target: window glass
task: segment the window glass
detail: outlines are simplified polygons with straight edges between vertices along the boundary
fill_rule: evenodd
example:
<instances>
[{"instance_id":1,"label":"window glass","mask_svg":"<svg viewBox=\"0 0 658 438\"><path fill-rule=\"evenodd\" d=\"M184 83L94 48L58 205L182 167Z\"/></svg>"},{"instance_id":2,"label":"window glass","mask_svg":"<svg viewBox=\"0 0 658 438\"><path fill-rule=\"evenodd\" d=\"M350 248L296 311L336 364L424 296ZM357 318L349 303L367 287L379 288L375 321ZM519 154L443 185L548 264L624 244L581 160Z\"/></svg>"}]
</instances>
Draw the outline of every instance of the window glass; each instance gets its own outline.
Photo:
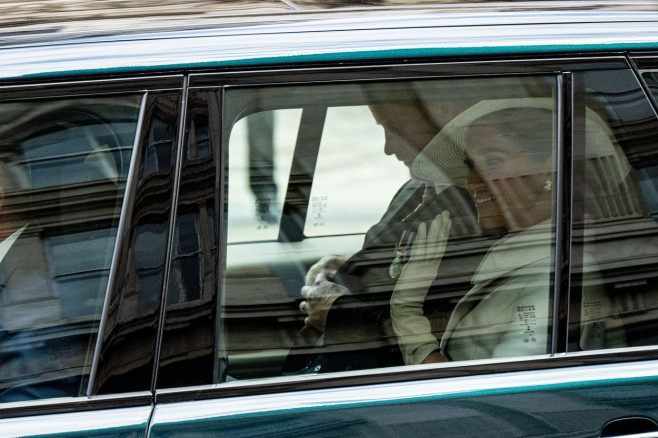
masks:
<instances>
[{"instance_id":1,"label":"window glass","mask_svg":"<svg viewBox=\"0 0 658 438\"><path fill-rule=\"evenodd\" d=\"M658 119L639 83L631 71L591 71L578 76L580 93L577 98L574 174L574 223L572 257L573 284L577 293L573 293L570 351L631 346L655 345L658 341L658 265L658 142Z\"/></svg>"},{"instance_id":2,"label":"window glass","mask_svg":"<svg viewBox=\"0 0 658 438\"><path fill-rule=\"evenodd\" d=\"M217 326L216 310L218 254L218 230L216 210L218 203L217 177L219 168L219 96L216 92L192 91L188 96L188 105L176 219L172 244L167 289L164 328L157 379L157 387L180 387L213 383L216 371L219 367L215 337Z\"/></svg>"},{"instance_id":3,"label":"window glass","mask_svg":"<svg viewBox=\"0 0 658 438\"><path fill-rule=\"evenodd\" d=\"M90 394L109 394L121 392L146 391L152 389L161 314L163 292L168 271L167 258L176 159L179 143L178 139L180 114L180 91L151 92L145 97L142 111L143 119L135 149L135 181L131 182L127 195L131 202L126 206L124 220L116 254L116 269L109 289L95 372L90 378Z\"/></svg>"},{"instance_id":4,"label":"window glass","mask_svg":"<svg viewBox=\"0 0 658 438\"><path fill-rule=\"evenodd\" d=\"M256 113L238 121L231 132L230 144L241 144L240 149L229 154L229 167L232 171L229 187L229 197L235 201L228 214L228 225L232 231L228 236L229 242L260 240L276 240L278 235L278 226L281 216L284 195L290 168L301 111L297 109L282 109Z\"/></svg>"},{"instance_id":5,"label":"window glass","mask_svg":"<svg viewBox=\"0 0 658 438\"><path fill-rule=\"evenodd\" d=\"M0 218L0 402L80 395L86 392L86 381L94 350L97 328L105 296L121 207L137 123L141 95L0 103Z\"/></svg>"},{"instance_id":6,"label":"window glass","mask_svg":"<svg viewBox=\"0 0 658 438\"><path fill-rule=\"evenodd\" d=\"M386 196L373 196L372 181L379 179L377 186L381 193L394 194L397 190L409 177L408 170L383 152L384 133L380 125L379 126L366 105L328 108L317 160L316 170L310 195L310 202L304 229L304 235L309 237L338 235L348 233L365 233L381 216L390 201ZM355 208L354 199L360 199L359 209ZM384 174L388 175L387 180L380 177ZM346 160L346 153L350 153L350 159ZM345 178L345 174L350 174L351 178Z\"/></svg>"},{"instance_id":7,"label":"window glass","mask_svg":"<svg viewBox=\"0 0 658 438\"><path fill-rule=\"evenodd\" d=\"M229 218L240 208L253 217L257 212L244 204L245 194L239 195L230 186L246 186L249 164L233 167L248 154L246 136L235 133L244 118L265 110L274 112L273 132L285 131L290 146L283 152L274 145L269 177L276 175L278 208L266 237L251 220L249 240L236 237L245 232L244 224L227 223L226 272L221 303L221 338L227 380L280 375L341 371L437 361L455 361L549 354L550 344L554 225L554 181L557 144L557 87L555 77L520 77L310 86L227 90L227 132L232 131L227 149L231 160L225 170L230 188L225 207ZM296 124L288 124L279 113L296 113Z\"/></svg>"}]
</instances>

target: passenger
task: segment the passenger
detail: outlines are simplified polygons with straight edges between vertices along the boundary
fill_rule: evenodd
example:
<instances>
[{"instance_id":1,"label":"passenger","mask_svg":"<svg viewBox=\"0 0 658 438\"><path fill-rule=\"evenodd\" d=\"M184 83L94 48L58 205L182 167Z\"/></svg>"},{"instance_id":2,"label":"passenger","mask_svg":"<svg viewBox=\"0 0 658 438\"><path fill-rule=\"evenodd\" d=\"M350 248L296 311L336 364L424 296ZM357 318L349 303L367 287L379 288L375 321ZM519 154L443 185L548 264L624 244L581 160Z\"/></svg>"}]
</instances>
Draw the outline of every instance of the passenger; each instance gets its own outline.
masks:
<instances>
[{"instance_id":1,"label":"passenger","mask_svg":"<svg viewBox=\"0 0 658 438\"><path fill-rule=\"evenodd\" d=\"M441 263L451 225L449 212L440 213L428 226L421 224L411 251L410 261L403 268L391 299L391 317L405 363L410 364L546 354L550 352L551 307L554 244L553 197L554 182L553 157L556 134L554 103L552 99L526 98L482 101L468 109L448 123L418 156L411 167L413 173L427 181L450 177L457 185L466 186L476 206L479 223L482 229L504 227L508 233L493 245L473 275L471 288L456 306L451 315L441 342L433 335L423 309L425 297ZM614 330L615 312L596 278L598 273L585 253L585 275L582 301L580 346L584 349L624 346L625 340L622 330ZM588 149L600 155L615 155L617 147L610 136L595 135L593 130L604 126L593 113L587 112ZM622 179L628 168L620 165L617 171Z\"/></svg>"},{"instance_id":2,"label":"passenger","mask_svg":"<svg viewBox=\"0 0 658 438\"><path fill-rule=\"evenodd\" d=\"M400 365L402 361L390 323L388 304L407 248L400 244L401 238L413 228L414 233L417 219L430 220L438 213L448 209L454 218L453 234L479 234L472 203L463 189L442 184L427 184L415 179L411 179L397 192L381 220L366 233L362 249L351 257L339 256L327 256L314 265L308 272L302 294L305 300L300 303L300 310L305 313L306 332L314 333L306 343L298 340L295 347L313 347L315 339L321 335L325 353L320 358L316 353L295 358L296 350L292 350L283 372L291 372L307 366L314 371L330 371ZM385 105L371 105L371 112L385 132L385 154L393 155L409 168L418 154L439 130L437 123L426 109L417 105L396 103ZM447 308L434 307L434 319L439 320L445 325L453 303ZM450 268L450 262L444 266ZM333 353L325 352L333 349Z\"/></svg>"}]
</instances>

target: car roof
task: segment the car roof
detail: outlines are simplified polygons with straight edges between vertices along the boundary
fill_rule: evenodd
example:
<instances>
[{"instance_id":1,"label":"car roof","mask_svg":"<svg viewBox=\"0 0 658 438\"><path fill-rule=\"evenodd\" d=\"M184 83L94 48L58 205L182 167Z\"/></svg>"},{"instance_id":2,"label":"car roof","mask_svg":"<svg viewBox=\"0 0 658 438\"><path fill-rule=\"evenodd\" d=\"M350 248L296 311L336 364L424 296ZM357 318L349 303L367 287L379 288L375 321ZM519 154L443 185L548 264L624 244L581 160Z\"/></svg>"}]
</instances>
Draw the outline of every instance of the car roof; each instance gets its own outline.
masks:
<instances>
[{"instance_id":1,"label":"car roof","mask_svg":"<svg viewBox=\"0 0 658 438\"><path fill-rule=\"evenodd\" d=\"M150 72L188 71L219 67L288 65L298 63L411 58L511 53L541 53L590 50L637 50L658 48L658 3L654 1L578 1L441 3L425 0L245 0L214 2L210 0L160 1L156 7L146 0L110 0L105 6L131 4L128 8L104 9L79 7L32 11L25 6L36 2L16 2L18 9L0 18L0 81L24 78L65 77L93 74L124 74Z\"/></svg>"}]
</instances>

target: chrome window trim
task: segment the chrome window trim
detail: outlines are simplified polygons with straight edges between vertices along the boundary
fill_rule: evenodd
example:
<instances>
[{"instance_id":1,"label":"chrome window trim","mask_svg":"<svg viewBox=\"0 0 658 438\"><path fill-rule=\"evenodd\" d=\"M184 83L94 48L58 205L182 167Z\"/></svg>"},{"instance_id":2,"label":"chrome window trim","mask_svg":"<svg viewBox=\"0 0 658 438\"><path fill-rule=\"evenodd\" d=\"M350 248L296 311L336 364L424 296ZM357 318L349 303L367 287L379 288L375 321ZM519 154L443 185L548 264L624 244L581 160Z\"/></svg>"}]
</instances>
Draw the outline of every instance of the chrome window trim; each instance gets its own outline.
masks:
<instances>
[{"instance_id":1,"label":"chrome window trim","mask_svg":"<svg viewBox=\"0 0 658 438\"><path fill-rule=\"evenodd\" d=\"M630 58L631 62L630 62L636 74L639 83L642 88L644 93L647 97L658 117L658 100L654 94L650 89L646 81L643 77L645 73L658 73L658 55L652 59L656 63L655 67L649 68L639 68L637 63L638 59L634 58Z\"/></svg>"},{"instance_id":2,"label":"chrome window trim","mask_svg":"<svg viewBox=\"0 0 658 438\"><path fill-rule=\"evenodd\" d=\"M658 432L647 432L649 433L645 433L626 435L622 435L615 437L618 438L658 438Z\"/></svg>"},{"instance_id":3,"label":"chrome window trim","mask_svg":"<svg viewBox=\"0 0 658 438\"><path fill-rule=\"evenodd\" d=\"M535 391L556 388L572 387L641 381L658 381L658 360L631 363L592 365L593 366L499 373L475 378L470 375L460 375L443 379L429 379L335 388L316 388L304 390L298 386L288 392L264 393L254 392L226 399L204 400L200 398L191 401L177 400L173 397L159 400L154 411L151 427L160 424L170 425L201 420L218 420L252 415L378 405L454 398L462 396L490 395L502 393ZM175 395L170 391L158 391L164 394ZM402 371L399 367L391 372Z\"/></svg>"},{"instance_id":4,"label":"chrome window trim","mask_svg":"<svg viewBox=\"0 0 658 438\"><path fill-rule=\"evenodd\" d=\"M658 67L658 52L652 51L645 52L631 51L629 54L629 56L633 61L639 71L655 71Z\"/></svg>"},{"instance_id":5,"label":"chrome window trim","mask_svg":"<svg viewBox=\"0 0 658 438\"><path fill-rule=\"evenodd\" d=\"M226 382L212 385L172 388L156 390L155 395L156 404L195 400L230 398L252 395L282 393L306 390L315 390L370 385L384 385L431 380L439 383L457 377L484 379L500 374L565 370L584 374L583 367L598 366L620 366L649 361L658 363L658 345L649 347L633 347L539 356L471 361L425 365L394 367L320 374L312 374ZM658 368L654 371L658 377Z\"/></svg>"}]
</instances>

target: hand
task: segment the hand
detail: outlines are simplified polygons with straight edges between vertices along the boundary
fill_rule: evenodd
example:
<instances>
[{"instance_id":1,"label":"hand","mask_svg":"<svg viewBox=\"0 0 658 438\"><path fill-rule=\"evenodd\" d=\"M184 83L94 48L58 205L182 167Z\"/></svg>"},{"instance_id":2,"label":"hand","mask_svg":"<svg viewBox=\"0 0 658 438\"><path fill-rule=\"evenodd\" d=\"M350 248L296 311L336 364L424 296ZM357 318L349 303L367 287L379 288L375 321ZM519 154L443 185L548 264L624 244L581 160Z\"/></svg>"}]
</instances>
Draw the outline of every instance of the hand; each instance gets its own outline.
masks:
<instances>
[{"instance_id":1,"label":"hand","mask_svg":"<svg viewBox=\"0 0 658 438\"><path fill-rule=\"evenodd\" d=\"M327 279L331 280L340 266L347 260L347 256L335 255L330 255L322 258L311 267L308 272L305 279L305 285L310 286L315 282L319 274L326 274Z\"/></svg>"},{"instance_id":2,"label":"hand","mask_svg":"<svg viewBox=\"0 0 658 438\"><path fill-rule=\"evenodd\" d=\"M449 213L445 211L434 218L427 233L425 223L419 226L416 239L411 249L410 259L403 268L392 295L390 305L390 312L393 328L398 338L398 344L402 353L405 364L412 365L440 360L439 343L433 334L428 318L424 316L423 308L426 295L437 274L438 269L446 248L451 222Z\"/></svg>"},{"instance_id":3,"label":"hand","mask_svg":"<svg viewBox=\"0 0 658 438\"><path fill-rule=\"evenodd\" d=\"M324 332L329 311L335 300L342 296L350 293L348 289L329 281L325 273L319 273L313 284L302 287L301 292L305 300L300 303L299 309L308 315L305 319L305 325L312 327Z\"/></svg>"},{"instance_id":4,"label":"hand","mask_svg":"<svg viewBox=\"0 0 658 438\"><path fill-rule=\"evenodd\" d=\"M401 271L398 283L402 288L411 287L429 287L436 276L441 261L446 249L450 228L452 223L448 211L444 211L435 217L430 226L429 232L426 232L426 224L422 222L419 226L416 238L412 246L409 260L405 265Z\"/></svg>"}]
</instances>

